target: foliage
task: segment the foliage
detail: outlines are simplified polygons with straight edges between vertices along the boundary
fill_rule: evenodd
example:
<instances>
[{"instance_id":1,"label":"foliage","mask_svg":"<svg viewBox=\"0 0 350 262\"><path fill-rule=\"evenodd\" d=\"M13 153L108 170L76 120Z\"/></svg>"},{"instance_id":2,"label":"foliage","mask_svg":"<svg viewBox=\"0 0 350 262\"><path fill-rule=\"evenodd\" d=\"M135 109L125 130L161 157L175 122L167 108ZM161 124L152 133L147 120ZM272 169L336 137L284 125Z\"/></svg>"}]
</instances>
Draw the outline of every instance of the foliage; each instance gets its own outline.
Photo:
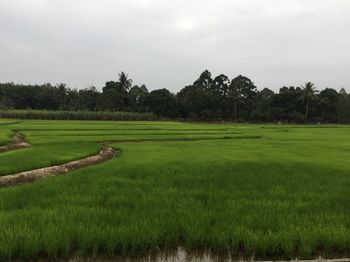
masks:
<instances>
[{"instance_id":1,"label":"foliage","mask_svg":"<svg viewBox=\"0 0 350 262\"><path fill-rule=\"evenodd\" d=\"M310 103L316 99L316 93L318 92L315 88L313 83L309 82L308 82L302 87L303 91L303 94L302 92L301 98L306 107L305 112L305 120L307 123L308 118L309 108Z\"/></svg>"},{"instance_id":2,"label":"foliage","mask_svg":"<svg viewBox=\"0 0 350 262\"><path fill-rule=\"evenodd\" d=\"M327 88L318 93L313 83L309 82L300 87L282 87L277 94L268 88L258 90L252 80L245 76L239 75L231 80L228 76L223 74L213 77L210 71L205 70L193 84L188 85L175 94L163 88L149 92L145 85L132 85L133 82L126 73L121 72L118 77L118 81L107 81L100 91L94 86L79 90L71 89L62 83L55 86L50 84L36 85L25 85L9 83L0 84L0 110L13 109L80 111L140 112L153 113L160 117L173 118L179 118L191 120L213 120L267 122L283 122L298 123L303 122L350 123L350 95L343 90L339 92L331 88Z\"/></svg>"},{"instance_id":3,"label":"foliage","mask_svg":"<svg viewBox=\"0 0 350 262\"><path fill-rule=\"evenodd\" d=\"M166 89L158 89L160 90L155 90L151 92L145 97L144 102L144 106L150 111L154 113L158 116L173 117L176 115L175 104L175 99L173 95Z\"/></svg>"}]
</instances>

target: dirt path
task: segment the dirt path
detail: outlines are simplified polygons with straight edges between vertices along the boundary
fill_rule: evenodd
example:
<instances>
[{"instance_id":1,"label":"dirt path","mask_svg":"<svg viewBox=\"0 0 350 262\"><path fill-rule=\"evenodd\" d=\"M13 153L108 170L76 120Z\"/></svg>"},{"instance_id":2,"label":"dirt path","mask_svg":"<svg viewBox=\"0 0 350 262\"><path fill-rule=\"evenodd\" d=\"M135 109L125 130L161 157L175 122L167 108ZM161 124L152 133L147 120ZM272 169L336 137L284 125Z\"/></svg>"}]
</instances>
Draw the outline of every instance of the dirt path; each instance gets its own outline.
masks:
<instances>
[{"instance_id":1,"label":"dirt path","mask_svg":"<svg viewBox=\"0 0 350 262\"><path fill-rule=\"evenodd\" d=\"M60 175L68 172L74 170L84 167L100 163L106 161L115 157L119 152L112 148L111 147L103 146L99 154L74 161L70 162L60 165L52 166L38 169L0 177L0 187L10 186L30 182L36 180L54 176Z\"/></svg>"},{"instance_id":2,"label":"dirt path","mask_svg":"<svg viewBox=\"0 0 350 262\"><path fill-rule=\"evenodd\" d=\"M15 132L17 133L13 133L11 137L13 139L14 143L10 143L10 144L4 146L0 146L0 153L14 150L18 149L31 147L31 145L29 143L25 142L24 136L19 133Z\"/></svg>"}]
</instances>

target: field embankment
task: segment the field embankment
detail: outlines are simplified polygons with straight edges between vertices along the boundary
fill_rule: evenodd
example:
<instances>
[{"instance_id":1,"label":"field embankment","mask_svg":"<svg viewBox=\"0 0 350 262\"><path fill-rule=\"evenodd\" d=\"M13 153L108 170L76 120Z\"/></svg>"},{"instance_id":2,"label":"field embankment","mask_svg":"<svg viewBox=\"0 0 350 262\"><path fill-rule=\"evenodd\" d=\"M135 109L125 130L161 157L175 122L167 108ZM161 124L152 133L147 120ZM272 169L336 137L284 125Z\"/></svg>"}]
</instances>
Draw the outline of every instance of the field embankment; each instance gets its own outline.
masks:
<instances>
[{"instance_id":1,"label":"field embankment","mask_svg":"<svg viewBox=\"0 0 350 262\"><path fill-rule=\"evenodd\" d=\"M114 149L110 147L103 146L99 154L59 165L46 167L29 171L27 171L11 175L0 176L0 187L3 187L16 185L31 182L36 180L55 176L60 175L84 167L101 163L110 159L116 156L118 152ZM16 146L14 149L12 146L10 150L25 148L21 145L15 144ZM30 145L26 143L22 142L21 144L27 144L29 148ZM0 151L1 153L1 146Z\"/></svg>"},{"instance_id":2,"label":"field embankment","mask_svg":"<svg viewBox=\"0 0 350 262\"><path fill-rule=\"evenodd\" d=\"M13 142L6 145L0 146L0 153L2 152L6 152L18 149L30 147L31 146L29 143L25 142L23 135L20 134L15 132L15 133L12 134L11 137L13 141Z\"/></svg>"}]
</instances>

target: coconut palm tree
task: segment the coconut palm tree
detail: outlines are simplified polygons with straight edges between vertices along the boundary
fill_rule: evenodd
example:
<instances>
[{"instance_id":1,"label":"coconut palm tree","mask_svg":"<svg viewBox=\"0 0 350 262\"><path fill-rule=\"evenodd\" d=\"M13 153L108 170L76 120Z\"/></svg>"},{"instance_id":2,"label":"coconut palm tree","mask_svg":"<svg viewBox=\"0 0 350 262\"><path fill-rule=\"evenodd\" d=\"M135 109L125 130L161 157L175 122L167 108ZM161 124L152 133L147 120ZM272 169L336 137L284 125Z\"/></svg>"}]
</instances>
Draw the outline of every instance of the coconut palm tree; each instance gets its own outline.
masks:
<instances>
[{"instance_id":1,"label":"coconut palm tree","mask_svg":"<svg viewBox=\"0 0 350 262\"><path fill-rule=\"evenodd\" d=\"M307 82L306 82L303 87L302 85L303 93L301 96L302 102L305 103L305 122L309 121L308 120L309 106L310 102L316 99L316 95L318 92L315 87L313 83L309 82Z\"/></svg>"},{"instance_id":2,"label":"coconut palm tree","mask_svg":"<svg viewBox=\"0 0 350 262\"><path fill-rule=\"evenodd\" d=\"M132 85L132 80L128 78L128 75L123 72L122 71L119 75L119 86L121 90L128 92L130 89Z\"/></svg>"}]
</instances>

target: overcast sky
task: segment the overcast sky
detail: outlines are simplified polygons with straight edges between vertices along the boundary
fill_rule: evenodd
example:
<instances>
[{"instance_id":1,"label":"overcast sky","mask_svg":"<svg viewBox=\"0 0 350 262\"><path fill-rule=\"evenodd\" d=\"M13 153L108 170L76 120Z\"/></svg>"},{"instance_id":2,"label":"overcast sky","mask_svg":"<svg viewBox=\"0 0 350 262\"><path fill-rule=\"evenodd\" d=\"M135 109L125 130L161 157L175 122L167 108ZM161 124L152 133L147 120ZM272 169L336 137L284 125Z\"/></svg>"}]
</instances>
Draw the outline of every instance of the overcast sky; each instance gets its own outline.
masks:
<instances>
[{"instance_id":1,"label":"overcast sky","mask_svg":"<svg viewBox=\"0 0 350 262\"><path fill-rule=\"evenodd\" d=\"M306 81L313 81L320 90L328 86L338 89L343 87L350 91L350 0L91 0L0 0L0 82L37 83L51 82L52 84L63 82L74 88L83 88L93 85L100 89L107 80L116 80L119 72L124 70L134 80L134 84L146 84L149 89L166 88L174 92L193 82L205 68L214 74L224 73L231 78L239 74L249 76L260 89L266 87L277 90L284 85L299 85Z\"/></svg>"}]
</instances>

